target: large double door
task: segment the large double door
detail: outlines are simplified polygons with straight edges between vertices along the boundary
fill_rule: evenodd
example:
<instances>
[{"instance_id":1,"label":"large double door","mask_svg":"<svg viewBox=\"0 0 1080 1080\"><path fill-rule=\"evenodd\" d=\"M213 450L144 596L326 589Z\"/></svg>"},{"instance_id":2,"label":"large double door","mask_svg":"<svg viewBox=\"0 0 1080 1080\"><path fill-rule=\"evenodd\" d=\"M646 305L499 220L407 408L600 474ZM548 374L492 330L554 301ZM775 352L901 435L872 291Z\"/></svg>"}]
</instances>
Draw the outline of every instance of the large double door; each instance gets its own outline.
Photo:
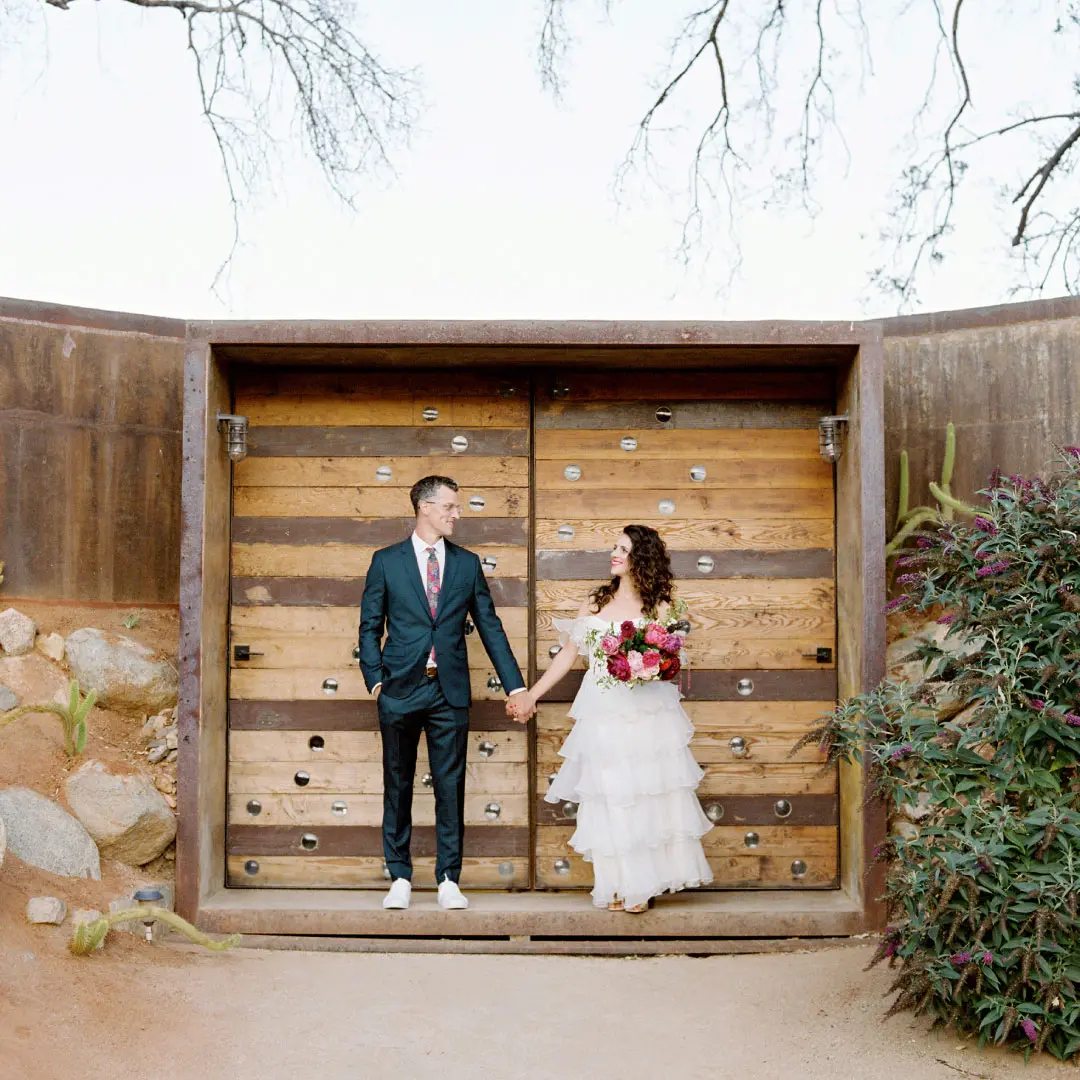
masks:
<instances>
[{"instance_id":1,"label":"large double door","mask_svg":"<svg viewBox=\"0 0 1080 1080\"><path fill-rule=\"evenodd\" d=\"M381 888L381 754L376 707L364 687L354 655L360 598L372 551L407 536L412 522L407 490L423 474L446 474L458 480L465 510L454 539L478 553L519 664L533 678L557 648L550 620L572 611L605 573L609 546L628 521L652 524L664 535L695 625L683 690L698 733L692 748L707 774L698 794L716 825L704 842L720 888L830 887L837 877L837 781L834 771L822 773L815 748L787 757L800 732L835 699L834 477L817 452L817 418L832 409L825 377L727 373L547 374L501 376L480 372L301 372L285 369L237 376L234 410L249 417L249 456L234 467L228 757L227 882L238 887ZM543 801L581 671L566 678L527 730L506 720L501 687L475 632L467 638L474 698L468 759L464 886L497 889L588 887L591 869L567 847L576 807ZM422 744L414 806L416 884L433 883L434 807Z\"/></svg>"}]
</instances>

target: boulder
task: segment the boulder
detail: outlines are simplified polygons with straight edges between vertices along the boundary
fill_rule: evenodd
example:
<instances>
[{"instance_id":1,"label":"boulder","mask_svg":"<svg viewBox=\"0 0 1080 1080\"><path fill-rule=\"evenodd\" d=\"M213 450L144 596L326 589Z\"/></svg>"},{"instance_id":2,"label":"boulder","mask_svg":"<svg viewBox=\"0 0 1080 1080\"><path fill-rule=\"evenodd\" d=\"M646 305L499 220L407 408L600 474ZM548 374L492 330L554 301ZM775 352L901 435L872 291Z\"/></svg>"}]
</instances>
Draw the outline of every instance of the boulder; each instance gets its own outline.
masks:
<instances>
[{"instance_id":1,"label":"boulder","mask_svg":"<svg viewBox=\"0 0 1080 1080\"><path fill-rule=\"evenodd\" d=\"M961 712L970 699L968 695L960 693L955 682L942 681L928 683L926 688L934 693L929 705L938 716L940 720L950 720Z\"/></svg>"},{"instance_id":2,"label":"boulder","mask_svg":"<svg viewBox=\"0 0 1080 1080\"><path fill-rule=\"evenodd\" d=\"M72 811L97 843L102 855L135 866L144 865L160 855L176 836L176 818L149 775L139 772L114 772L105 763L91 760L67 778L64 794Z\"/></svg>"},{"instance_id":3,"label":"boulder","mask_svg":"<svg viewBox=\"0 0 1080 1080\"><path fill-rule=\"evenodd\" d=\"M15 693L5 686L0 683L0 713L8 711L17 707L19 703L19 700Z\"/></svg>"},{"instance_id":4,"label":"boulder","mask_svg":"<svg viewBox=\"0 0 1080 1080\"><path fill-rule=\"evenodd\" d=\"M8 849L23 862L58 875L101 879L99 853L92 837L78 820L51 800L30 789L16 787L0 790L0 818L6 828Z\"/></svg>"},{"instance_id":5,"label":"boulder","mask_svg":"<svg viewBox=\"0 0 1080 1080\"><path fill-rule=\"evenodd\" d=\"M173 664L152 650L127 637L95 628L83 628L73 632L65 641L65 654L72 673L84 692L94 688L98 695L98 704L116 710L141 714L154 713L176 704L178 684L177 671Z\"/></svg>"},{"instance_id":6,"label":"boulder","mask_svg":"<svg viewBox=\"0 0 1080 1080\"><path fill-rule=\"evenodd\" d=\"M8 608L0 614L0 649L9 656L19 656L33 651L36 635L36 626L33 620L13 608Z\"/></svg>"},{"instance_id":7,"label":"boulder","mask_svg":"<svg viewBox=\"0 0 1080 1080\"><path fill-rule=\"evenodd\" d=\"M60 899L53 897L34 897L27 902L26 917L31 924L46 924L59 925L63 923L67 913L66 904Z\"/></svg>"},{"instance_id":8,"label":"boulder","mask_svg":"<svg viewBox=\"0 0 1080 1080\"><path fill-rule=\"evenodd\" d=\"M2 866L6 852L6 848L7 844L6 839L6 831L2 817L0 817L0 866Z\"/></svg>"},{"instance_id":9,"label":"boulder","mask_svg":"<svg viewBox=\"0 0 1080 1080\"><path fill-rule=\"evenodd\" d=\"M910 635L894 640L886 649L886 669L890 672L904 664L918 658L918 651L921 645L925 644L923 639L914 635Z\"/></svg>"},{"instance_id":10,"label":"boulder","mask_svg":"<svg viewBox=\"0 0 1080 1080\"><path fill-rule=\"evenodd\" d=\"M917 683L922 681L925 673L922 661L918 660L912 660L898 666L897 668L890 670L888 677L895 682L904 683Z\"/></svg>"},{"instance_id":11,"label":"boulder","mask_svg":"<svg viewBox=\"0 0 1080 1080\"><path fill-rule=\"evenodd\" d=\"M65 645L63 637L54 632L47 635L39 634L35 643L35 647L48 658L56 662L60 662L64 659Z\"/></svg>"}]
</instances>

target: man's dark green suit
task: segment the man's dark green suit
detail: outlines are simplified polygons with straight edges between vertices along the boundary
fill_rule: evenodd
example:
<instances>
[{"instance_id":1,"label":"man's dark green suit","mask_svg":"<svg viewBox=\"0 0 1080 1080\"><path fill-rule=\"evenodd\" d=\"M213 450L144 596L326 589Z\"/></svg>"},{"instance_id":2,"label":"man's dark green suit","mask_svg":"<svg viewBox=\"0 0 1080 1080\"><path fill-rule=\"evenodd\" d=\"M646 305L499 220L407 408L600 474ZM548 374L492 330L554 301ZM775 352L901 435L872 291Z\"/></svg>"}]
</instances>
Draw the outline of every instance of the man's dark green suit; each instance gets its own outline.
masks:
<instances>
[{"instance_id":1,"label":"man's dark green suit","mask_svg":"<svg viewBox=\"0 0 1080 1080\"><path fill-rule=\"evenodd\" d=\"M426 732L435 803L437 848L436 879L458 881L461 871L468 720L471 692L465 635L466 618L470 615L507 694L525 685L499 618L477 555L445 540L445 563L436 611L433 617L411 538L374 553L363 593L359 634L360 666L369 692L381 683L378 705L383 747L384 812L383 817L383 852L391 877L412 879L410 847L412 798L420 731ZM424 670L433 647L437 665L435 677L429 679Z\"/></svg>"}]
</instances>

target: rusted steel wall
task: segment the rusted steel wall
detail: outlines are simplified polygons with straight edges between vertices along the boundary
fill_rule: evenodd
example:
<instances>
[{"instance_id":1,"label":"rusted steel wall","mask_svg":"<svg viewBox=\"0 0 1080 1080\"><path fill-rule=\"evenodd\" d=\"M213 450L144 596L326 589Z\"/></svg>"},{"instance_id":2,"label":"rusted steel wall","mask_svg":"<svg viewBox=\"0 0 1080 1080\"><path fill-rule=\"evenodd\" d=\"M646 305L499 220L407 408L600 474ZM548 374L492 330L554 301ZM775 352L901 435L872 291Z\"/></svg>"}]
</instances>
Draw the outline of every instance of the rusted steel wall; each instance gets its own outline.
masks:
<instances>
[{"instance_id":1,"label":"rusted steel wall","mask_svg":"<svg viewBox=\"0 0 1080 1080\"><path fill-rule=\"evenodd\" d=\"M1080 300L1070 298L887 320L884 324L885 368L886 508L890 531L896 514L900 450L908 449L911 465L911 504L933 504L927 483L940 477L947 422L953 421L957 434L957 454L952 486L955 495L968 500L985 485L994 468L1027 475L1046 470L1054 458L1054 446L1080 443Z\"/></svg>"},{"instance_id":2,"label":"rusted steel wall","mask_svg":"<svg viewBox=\"0 0 1080 1080\"><path fill-rule=\"evenodd\" d=\"M0 300L0 560L5 561L3 595L107 602L174 603L178 602L180 498L181 401L184 322L12 300Z\"/></svg>"}]
</instances>

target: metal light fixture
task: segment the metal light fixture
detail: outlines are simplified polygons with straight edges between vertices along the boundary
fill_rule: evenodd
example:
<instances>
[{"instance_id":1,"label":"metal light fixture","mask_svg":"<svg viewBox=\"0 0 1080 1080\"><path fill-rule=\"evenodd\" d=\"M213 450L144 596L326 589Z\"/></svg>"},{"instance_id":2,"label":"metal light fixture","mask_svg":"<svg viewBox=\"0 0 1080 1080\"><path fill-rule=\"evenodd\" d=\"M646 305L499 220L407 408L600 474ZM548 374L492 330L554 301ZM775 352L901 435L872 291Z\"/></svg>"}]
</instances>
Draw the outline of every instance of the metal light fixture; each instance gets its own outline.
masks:
<instances>
[{"instance_id":1,"label":"metal light fixture","mask_svg":"<svg viewBox=\"0 0 1080 1080\"><path fill-rule=\"evenodd\" d=\"M226 433L227 454L231 461L238 462L247 456L247 442L248 420L246 416L217 412L217 429Z\"/></svg>"},{"instance_id":2,"label":"metal light fixture","mask_svg":"<svg viewBox=\"0 0 1080 1080\"><path fill-rule=\"evenodd\" d=\"M164 899L163 893L159 890L154 888L143 888L136 891L133 895L134 901L141 907L146 906L148 910L142 920L145 930L146 941L151 944L153 940L153 927L157 919L149 910L150 905L160 905Z\"/></svg>"},{"instance_id":3,"label":"metal light fixture","mask_svg":"<svg viewBox=\"0 0 1080 1080\"><path fill-rule=\"evenodd\" d=\"M842 440L845 429L850 417L845 414L820 417L818 424L819 442L819 454L828 463L834 463L841 457L843 450Z\"/></svg>"}]
</instances>

